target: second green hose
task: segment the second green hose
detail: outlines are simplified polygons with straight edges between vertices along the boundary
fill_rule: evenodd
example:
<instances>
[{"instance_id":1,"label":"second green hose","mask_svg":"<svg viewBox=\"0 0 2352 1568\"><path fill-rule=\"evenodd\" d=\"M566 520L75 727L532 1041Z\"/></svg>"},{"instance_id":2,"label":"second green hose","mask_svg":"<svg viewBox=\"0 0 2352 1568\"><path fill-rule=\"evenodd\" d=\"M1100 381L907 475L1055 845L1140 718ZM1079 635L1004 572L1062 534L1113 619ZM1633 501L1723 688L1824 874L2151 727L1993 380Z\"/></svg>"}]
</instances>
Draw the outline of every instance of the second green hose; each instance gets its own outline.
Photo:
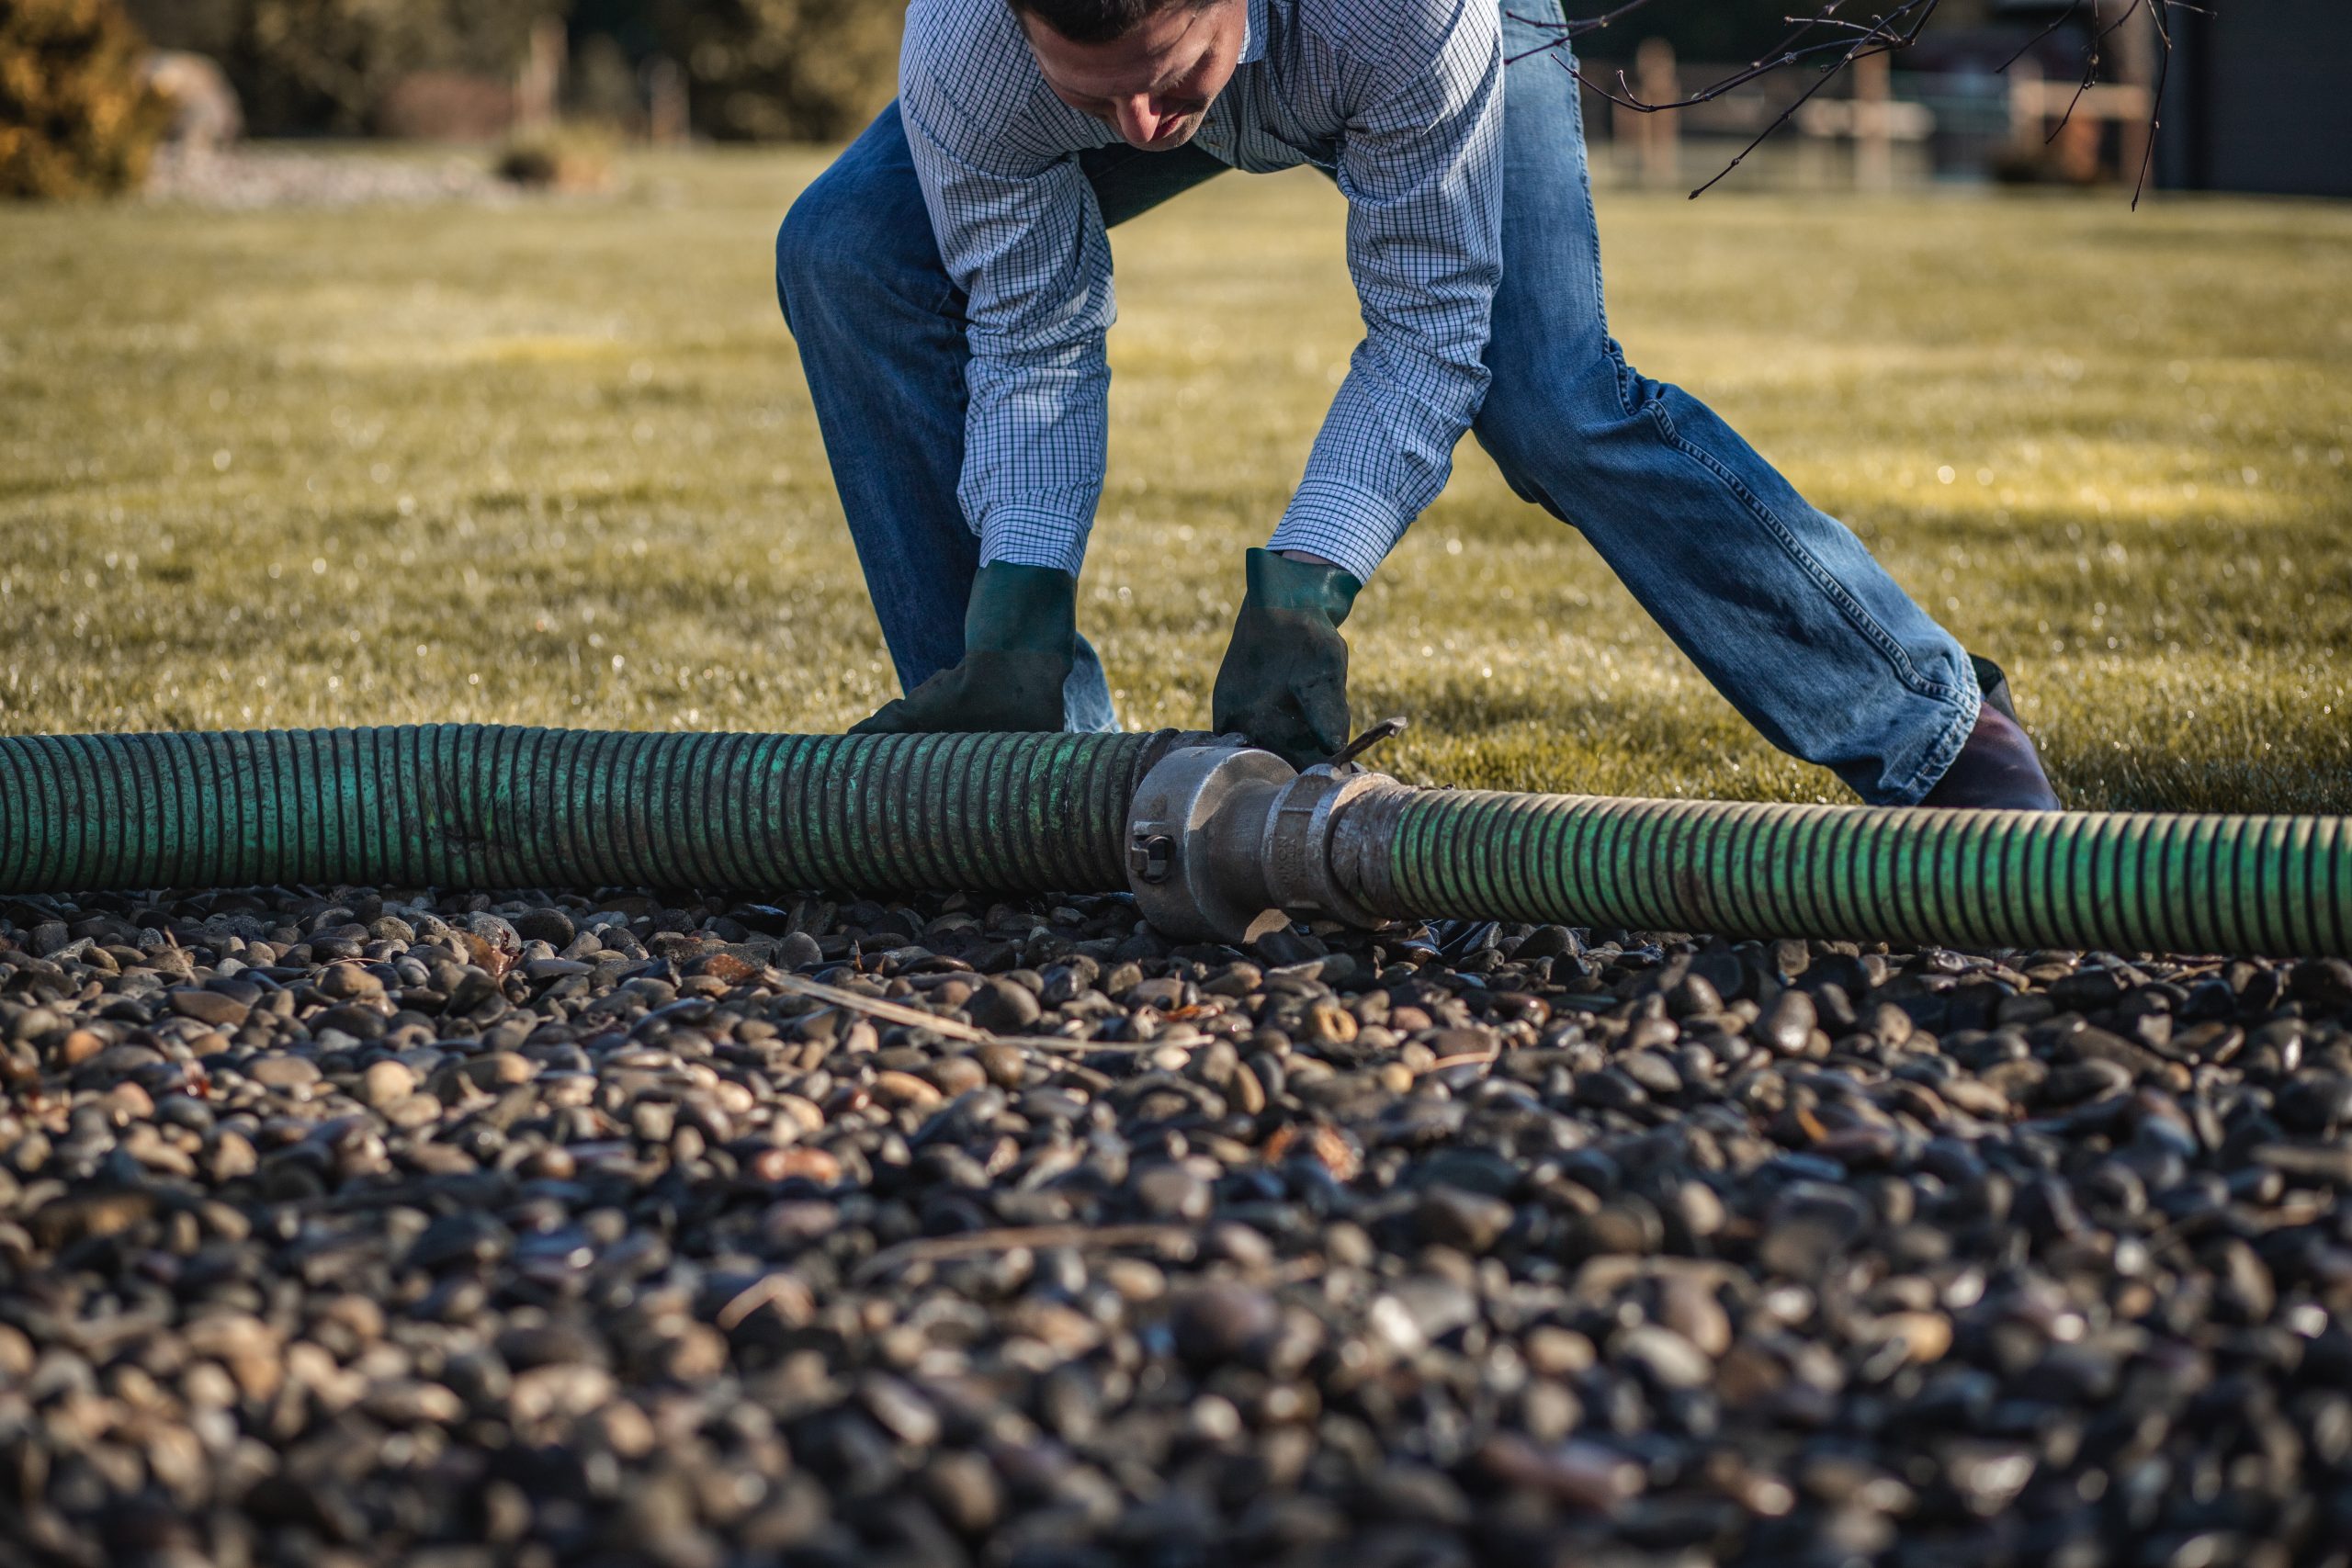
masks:
<instances>
[{"instance_id":1,"label":"second green hose","mask_svg":"<svg viewBox=\"0 0 2352 1568\"><path fill-rule=\"evenodd\" d=\"M1812 935L1983 947L2312 955L2352 954L2352 826L2341 818L2098 813L1982 812L1416 790L1386 804L1383 863L1338 867L1379 910L1755 936Z\"/></svg>"}]
</instances>

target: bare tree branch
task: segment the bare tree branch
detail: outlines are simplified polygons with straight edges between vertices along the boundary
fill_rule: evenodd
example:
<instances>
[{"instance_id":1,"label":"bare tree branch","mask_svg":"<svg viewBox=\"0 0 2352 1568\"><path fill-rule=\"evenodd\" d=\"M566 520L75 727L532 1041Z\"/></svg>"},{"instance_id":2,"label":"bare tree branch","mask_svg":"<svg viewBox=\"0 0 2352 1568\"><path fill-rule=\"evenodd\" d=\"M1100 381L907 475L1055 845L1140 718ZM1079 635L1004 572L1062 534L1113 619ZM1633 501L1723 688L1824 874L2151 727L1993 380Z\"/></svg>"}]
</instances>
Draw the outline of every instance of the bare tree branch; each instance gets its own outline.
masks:
<instances>
[{"instance_id":1,"label":"bare tree branch","mask_svg":"<svg viewBox=\"0 0 2352 1568\"><path fill-rule=\"evenodd\" d=\"M2161 107L2173 51L2172 29L2165 5L2159 2L2151 12L2152 21L2156 29L2161 46L2151 97L2148 133L2144 140L2131 206L2135 212L2153 164L2153 152L2161 124Z\"/></svg>"},{"instance_id":2,"label":"bare tree branch","mask_svg":"<svg viewBox=\"0 0 2352 1568\"><path fill-rule=\"evenodd\" d=\"M1694 198L1719 183L1840 73L1862 58L1896 52L1913 45L1934 17L1941 0L1902 0L1864 21L1850 20L1837 14L1847 0L1827 0L1812 15L1786 17L1792 29L1773 50L1723 77L1682 96L1661 102L1644 102L1620 68L1613 87L1587 74L1574 58L1570 44L1654 4L1656 0L1627 0L1598 16L1557 21L1507 12L1514 20L1555 33L1552 40L1508 58L1510 62L1553 51L1585 87L1614 105L1640 114L1665 112L1708 103L1780 70L1811 64L1821 75L1794 98L1718 173L1689 194ZM2122 11L2110 21L2103 15L2102 0L2088 0L2091 16L2077 89L2045 141L2053 141L2065 130L2082 98L2098 81L2104 41L2145 9L2159 38L2159 55L2132 202L2135 210L2152 164L2160 103L2174 48L2172 9L2203 10L2188 0L2123 0ZM2074 0L2064 12L1996 69L2004 73L2082 14L2086 0Z\"/></svg>"},{"instance_id":3,"label":"bare tree branch","mask_svg":"<svg viewBox=\"0 0 2352 1568\"><path fill-rule=\"evenodd\" d=\"M2072 0L2067 8L2041 31L2036 34L1996 68L1999 73L2003 73L2075 18L2081 11L2081 0Z\"/></svg>"},{"instance_id":4,"label":"bare tree branch","mask_svg":"<svg viewBox=\"0 0 2352 1568\"><path fill-rule=\"evenodd\" d=\"M2093 31L2086 44L2080 80L2075 92L2057 123L2044 139L2045 145L2051 143L2065 130L2082 98L2096 84L2100 58L2100 44L2140 11L2143 0L2128 0L2121 16L2113 23L2104 28L2098 27L2100 0L2092 0Z\"/></svg>"}]
</instances>

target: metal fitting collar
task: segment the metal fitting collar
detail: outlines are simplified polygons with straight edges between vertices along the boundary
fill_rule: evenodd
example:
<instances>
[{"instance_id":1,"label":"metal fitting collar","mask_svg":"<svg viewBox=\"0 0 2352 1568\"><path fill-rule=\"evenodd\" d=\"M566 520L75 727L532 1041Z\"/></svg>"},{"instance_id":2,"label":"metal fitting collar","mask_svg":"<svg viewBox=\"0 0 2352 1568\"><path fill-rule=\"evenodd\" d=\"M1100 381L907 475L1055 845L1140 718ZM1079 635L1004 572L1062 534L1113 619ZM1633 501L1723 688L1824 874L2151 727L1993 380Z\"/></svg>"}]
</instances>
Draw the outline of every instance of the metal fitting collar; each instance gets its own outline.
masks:
<instances>
[{"instance_id":1,"label":"metal fitting collar","mask_svg":"<svg viewBox=\"0 0 2352 1568\"><path fill-rule=\"evenodd\" d=\"M1361 927L1378 926L1382 918L1346 893L1332 872L1333 828L1343 808L1393 781L1345 765L1337 770L1328 764L1310 767L1276 791L1263 825L1261 863L1268 902L1295 917L1317 916Z\"/></svg>"},{"instance_id":2,"label":"metal fitting collar","mask_svg":"<svg viewBox=\"0 0 2352 1568\"><path fill-rule=\"evenodd\" d=\"M1138 786L1129 810L1125 855L1129 880L1142 913L1160 932L1179 940L1248 942L1295 918L1321 918L1370 928L1385 917L1351 889L1357 884L1335 872L1333 848L1352 808L1406 791L1393 780L1348 765L1318 765L1298 774L1271 753L1227 742L1173 748L1154 763Z\"/></svg>"}]
</instances>

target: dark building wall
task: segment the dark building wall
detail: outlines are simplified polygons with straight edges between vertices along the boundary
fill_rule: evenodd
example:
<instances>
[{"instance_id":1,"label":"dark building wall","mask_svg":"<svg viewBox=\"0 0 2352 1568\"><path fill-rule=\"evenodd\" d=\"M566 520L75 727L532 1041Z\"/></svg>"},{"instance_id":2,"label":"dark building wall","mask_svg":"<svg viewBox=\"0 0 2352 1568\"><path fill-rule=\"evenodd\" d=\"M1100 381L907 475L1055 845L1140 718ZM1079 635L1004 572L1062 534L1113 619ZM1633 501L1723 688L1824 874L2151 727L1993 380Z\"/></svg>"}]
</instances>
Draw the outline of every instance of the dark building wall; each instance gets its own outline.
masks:
<instances>
[{"instance_id":1,"label":"dark building wall","mask_svg":"<svg viewBox=\"0 0 2352 1568\"><path fill-rule=\"evenodd\" d=\"M2222 0L2211 15L2196 15L2176 6L2177 49L2163 103L2157 155L2159 178L2164 185L2183 188L2352 197L2352 4L2345 0Z\"/></svg>"}]
</instances>

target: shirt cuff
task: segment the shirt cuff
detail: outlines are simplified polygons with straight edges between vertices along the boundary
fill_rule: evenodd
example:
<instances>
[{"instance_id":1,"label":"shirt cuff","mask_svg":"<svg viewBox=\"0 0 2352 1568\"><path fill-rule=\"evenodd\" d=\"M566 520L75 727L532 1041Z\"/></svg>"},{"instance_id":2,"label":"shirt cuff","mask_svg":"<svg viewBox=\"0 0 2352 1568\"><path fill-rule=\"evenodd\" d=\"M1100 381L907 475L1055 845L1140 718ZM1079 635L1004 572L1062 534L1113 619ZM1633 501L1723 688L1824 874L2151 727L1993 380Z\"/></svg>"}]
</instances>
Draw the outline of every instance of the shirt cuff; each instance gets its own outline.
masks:
<instances>
[{"instance_id":1,"label":"shirt cuff","mask_svg":"<svg viewBox=\"0 0 2352 1568\"><path fill-rule=\"evenodd\" d=\"M1294 550L1315 554L1339 566L1365 584L1413 520L1391 498L1340 481L1310 474L1301 484L1266 547L1274 550Z\"/></svg>"},{"instance_id":2,"label":"shirt cuff","mask_svg":"<svg viewBox=\"0 0 2352 1568\"><path fill-rule=\"evenodd\" d=\"M979 525L981 567L1001 563L1053 568L1077 577L1083 561L1090 527L1089 522L1035 505L1001 505L989 511Z\"/></svg>"}]
</instances>

